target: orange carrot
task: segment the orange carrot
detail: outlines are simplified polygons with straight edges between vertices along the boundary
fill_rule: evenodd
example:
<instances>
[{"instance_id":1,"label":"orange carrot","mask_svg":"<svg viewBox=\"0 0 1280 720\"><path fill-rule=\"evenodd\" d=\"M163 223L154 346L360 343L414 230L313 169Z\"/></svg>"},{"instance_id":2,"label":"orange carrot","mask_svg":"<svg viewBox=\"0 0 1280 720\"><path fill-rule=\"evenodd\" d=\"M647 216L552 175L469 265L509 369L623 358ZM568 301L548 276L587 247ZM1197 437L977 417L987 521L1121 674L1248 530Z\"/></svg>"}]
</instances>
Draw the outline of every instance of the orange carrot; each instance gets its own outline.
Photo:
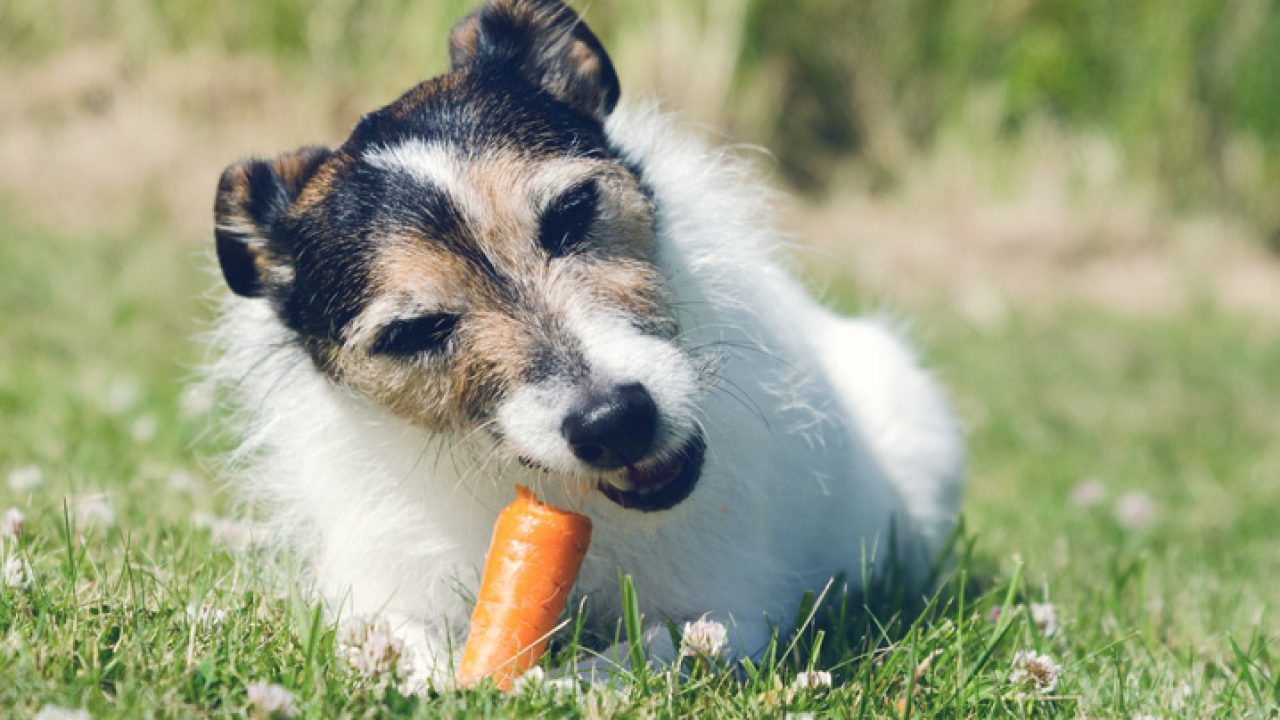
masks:
<instances>
[{"instance_id":1,"label":"orange carrot","mask_svg":"<svg viewBox=\"0 0 1280 720\"><path fill-rule=\"evenodd\" d=\"M589 518L544 504L527 488L518 485L517 499L500 513L494 531L458 675L459 684L471 686L490 676L499 688L507 689L515 679L539 660L578 574L590 541L592 526Z\"/></svg>"}]
</instances>

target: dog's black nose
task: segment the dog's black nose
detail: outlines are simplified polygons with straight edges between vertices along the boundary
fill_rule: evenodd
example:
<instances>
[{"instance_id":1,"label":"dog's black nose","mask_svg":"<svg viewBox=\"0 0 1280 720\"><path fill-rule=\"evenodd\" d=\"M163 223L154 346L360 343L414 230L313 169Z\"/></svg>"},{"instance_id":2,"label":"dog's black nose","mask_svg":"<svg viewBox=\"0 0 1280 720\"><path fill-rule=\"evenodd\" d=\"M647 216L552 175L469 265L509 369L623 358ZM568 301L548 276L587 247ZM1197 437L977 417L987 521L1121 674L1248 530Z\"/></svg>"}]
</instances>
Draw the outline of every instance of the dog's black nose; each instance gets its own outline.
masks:
<instances>
[{"instance_id":1,"label":"dog's black nose","mask_svg":"<svg viewBox=\"0 0 1280 720\"><path fill-rule=\"evenodd\" d=\"M606 394L596 394L570 412L564 421L561 430L574 455L584 462L602 469L611 469L629 465L643 458L651 450L657 427L657 408L648 391L639 382L616 387Z\"/></svg>"}]
</instances>

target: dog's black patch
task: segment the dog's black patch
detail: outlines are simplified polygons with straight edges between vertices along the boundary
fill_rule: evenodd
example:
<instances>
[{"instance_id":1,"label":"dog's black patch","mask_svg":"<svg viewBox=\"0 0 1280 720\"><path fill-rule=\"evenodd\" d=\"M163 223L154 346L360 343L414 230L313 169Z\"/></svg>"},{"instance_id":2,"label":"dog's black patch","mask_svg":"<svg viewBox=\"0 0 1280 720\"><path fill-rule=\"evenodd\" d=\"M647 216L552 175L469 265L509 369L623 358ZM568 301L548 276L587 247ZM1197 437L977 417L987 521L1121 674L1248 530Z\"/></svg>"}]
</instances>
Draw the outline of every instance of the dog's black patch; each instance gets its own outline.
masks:
<instances>
[{"instance_id":1,"label":"dog's black patch","mask_svg":"<svg viewBox=\"0 0 1280 720\"><path fill-rule=\"evenodd\" d=\"M268 294L277 278L270 277L270 269L281 264L288 255L288 249L277 239L279 224L308 181L331 155L327 148L305 147L270 160L251 159L233 165L225 170L219 180L215 205L217 255L227 283L235 293L248 297L257 297Z\"/></svg>"},{"instance_id":2,"label":"dog's black patch","mask_svg":"<svg viewBox=\"0 0 1280 720\"><path fill-rule=\"evenodd\" d=\"M362 118L300 202L298 197L329 154L311 156L286 180L270 163L251 163L238 174L236 192L219 192L218 225L242 229L219 231L219 254L228 284L239 294L271 298L284 324L301 337L341 342L346 328L367 306L378 243L410 237L443 244L502 289L504 283L469 233L464 218L443 193L424 186L409 175L373 167L362 160L367 153L413 140L444 145L464 156L502 148L534 161L552 156L610 158L603 121L618 102L617 75L597 39L567 6L557 0L492 0L457 26L452 43L453 71L418 85L389 105ZM559 235L545 246L561 253L595 209L584 187L581 201L552 212L544 236ZM254 219L250 225L229 222L246 216ZM281 265L289 272L265 272Z\"/></svg>"},{"instance_id":3,"label":"dog's black patch","mask_svg":"<svg viewBox=\"0 0 1280 720\"><path fill-rule=\"evenodd\" d=\"M455 315L441 314L393 322L384 329L374 343L371 352L384 355L404 357L416 355L420 353L438 351L447 343L457 324L459 318Z\"/></svg>"},{"instance_id":4,"label":"dog's black patch","mask_svg":"<svg viewBox=\"0 0 1280 720\"><path fill-rule=\"evenodd\" d=\"M620 84L611 60L596 36L569 7L559 0L489 0L484 6L460 22L451 33L450 52L454 70L473 68L485 74L516 73L532 86L540 87L562 102L601 120L613 111L620 97Z\"/></svg>"},{"instance_id":5,"label":"dog's black patch","mask_svg":"<svg viewBox=\"0 0 1280 720\"><path fill-rule=\"evenodd\" d=\"M585 238L596 215L599 202L599 189L594 181L587 181L565 193L554 201L541 216L539 244L553 257L560 257L569 253Z\"/></svg>"}]
</instances>

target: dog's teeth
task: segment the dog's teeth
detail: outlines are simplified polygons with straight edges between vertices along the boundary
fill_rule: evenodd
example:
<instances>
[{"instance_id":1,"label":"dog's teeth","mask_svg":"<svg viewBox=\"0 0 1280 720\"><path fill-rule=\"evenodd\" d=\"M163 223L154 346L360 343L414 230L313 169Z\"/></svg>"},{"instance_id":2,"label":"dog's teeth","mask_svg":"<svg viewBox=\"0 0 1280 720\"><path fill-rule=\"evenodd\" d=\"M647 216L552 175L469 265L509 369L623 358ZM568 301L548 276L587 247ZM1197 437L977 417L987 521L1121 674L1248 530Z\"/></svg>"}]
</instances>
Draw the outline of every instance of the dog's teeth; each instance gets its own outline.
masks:
<instances>
[{"instance_id":1,"label":"dog's teeth","mask_svg":"<svg viewBox=\"0 0 1280 720\"><path fill-rule=\"evenodd\" d=\"M618 490L625 493L632 493L635 489L634 484L622 477L608 477L606 482Z\"/></svg>"},{"instance_id":2,"label":"dog's teeth","mask_svg":"<svg viewBox=\"0 0 1280 720\"><path fill-rule=\"evenodd\" d=\"M647 496L659 491L670 485L672 481L668 479L668 481L654 485L641 488L635 491L638 496Z\"/></svg>"}]
</instances>

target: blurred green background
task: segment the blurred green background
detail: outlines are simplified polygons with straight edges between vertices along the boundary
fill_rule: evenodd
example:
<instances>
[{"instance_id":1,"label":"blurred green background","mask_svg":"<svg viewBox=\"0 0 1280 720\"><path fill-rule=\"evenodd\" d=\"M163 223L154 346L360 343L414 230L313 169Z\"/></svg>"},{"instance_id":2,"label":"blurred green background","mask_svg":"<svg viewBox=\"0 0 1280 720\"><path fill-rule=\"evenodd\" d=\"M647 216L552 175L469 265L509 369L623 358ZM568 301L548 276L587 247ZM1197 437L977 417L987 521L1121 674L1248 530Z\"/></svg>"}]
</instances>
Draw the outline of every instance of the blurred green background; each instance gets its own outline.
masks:
<instances>
[{"instance_id":1,"label":"blurred green background","mask_svg":"<svg viewBox=\"0 0 1280 720\"><path fill-rule=\"evenodd\" d=\"M1130 717L1140 710L1167 717L1243 716L1243 706L1280 698L1275 648L1280 590L1274 519L1280 509L1280 326L1280 0L578 0L617 63L627 98L656 97L692 131L744 153L782 194L778 213L796 269L840 308L913 318L912 333L953 396L972 453L964 511L984 566L1023 557L1038 599L1057 602L1067 630L1045 646L1068 666L1062 716ZM47 478L34 490L0 484L0 507L22 507L30 520L26 550L39 576L72 606L1 604L0 711L55 702L116 716L239 710L245 680L283 677L304 665L292 649L240 654L261 641L241 625L221 649L198 648L200 660L239 679L200 687L172 654L198 652L144 632L123 636L111 657L95 652L115 623L132 626L134 568L165 586L139 601L158 619L207 598L229 607L246 582L226 554L215 554L196 514L228 511L217 459L232 441L207 429L207 399L189 395L213 298L224 293L211 261L213 188L223 167L241 157L342 140L356 119L446 66L446 34L471 0L0 0L0 473ZM84 537L97 584L76 591L75 565L61 571L63 518L85 498L105 498L118 510L118 527ZM343 692L299 686L308 707L346 707ZM1196 695L1172 713L1169 698L1191 687Z\"/></svg>"},{"instance_id":2,"label":"blurred green background","mask_svg":"<svg viewBox=\"0 0 1280 720\"><path fill-rule=\"evenodd\" d=\"M1247 216L1274 245L1280 236L1280 127L1280 6L1275 0L778 0L666 0L623 2L578 3L616 54L629 90L676 90L672 105L773 151L788 180L811 192L828 188L841 163L863 162L877 182L892 184L905 173L911 156L929 150L943 133L960 128L1012 142L1032 123L1048 122L1068 133L1099 133L1119 144L1125 170L1158 181L1180 205L1224 207ZM472 4L461 0L267 0L248 4L206 0L6 0L0 4L0 53L10 66L41 62L84 45L109 45L116 59L134 73L176 56L259 58L291 81L273 91L287 93L295 80L330 100L319 109L345 121L359 108L386 100L415 80L442 69L447 27Z\"/></svg>"}]
</instances>

